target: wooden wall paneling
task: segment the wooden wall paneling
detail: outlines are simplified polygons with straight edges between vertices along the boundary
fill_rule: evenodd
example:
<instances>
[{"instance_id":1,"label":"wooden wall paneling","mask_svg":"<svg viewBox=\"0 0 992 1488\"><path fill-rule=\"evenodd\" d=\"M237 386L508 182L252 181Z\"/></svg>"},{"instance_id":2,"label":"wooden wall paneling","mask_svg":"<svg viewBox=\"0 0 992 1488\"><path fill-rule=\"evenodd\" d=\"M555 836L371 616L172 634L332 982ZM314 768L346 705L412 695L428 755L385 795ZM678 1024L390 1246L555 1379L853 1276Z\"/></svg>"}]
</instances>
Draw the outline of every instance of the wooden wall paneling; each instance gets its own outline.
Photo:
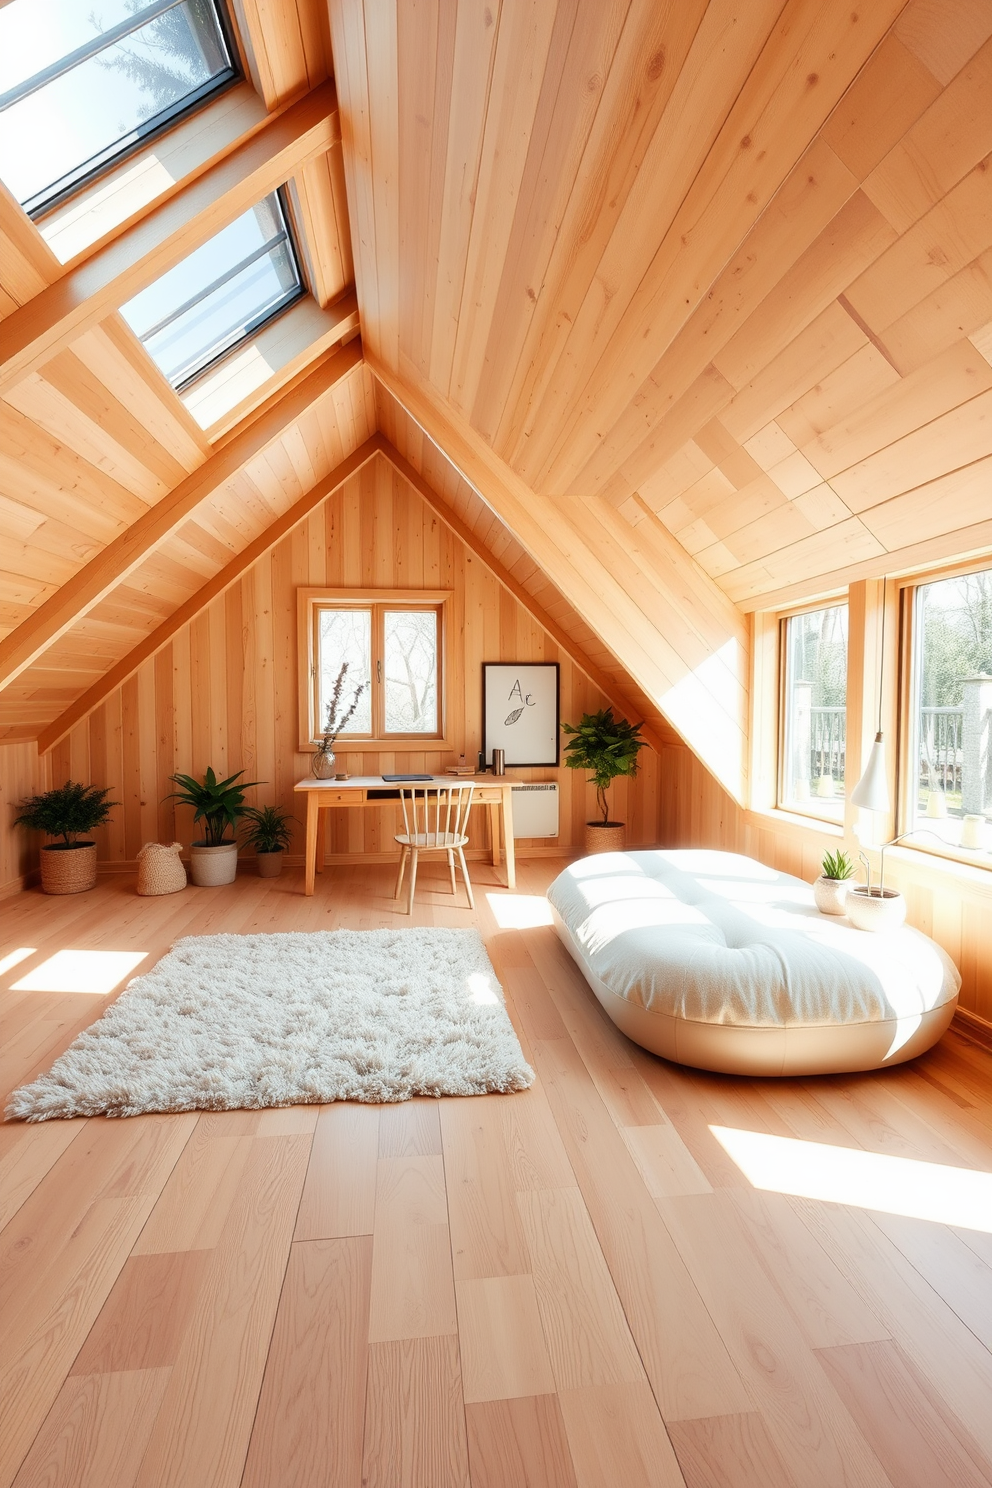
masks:
<instances>
[{"instance_id":1,"label":"wooden wall paneling","mask_svg":"<svg viewBox=\"0 0 992 1488\"><path fill-rule=\"evenodd\" d=\"M33 741L16 743L0 743L0 899L21 889L37 870L39 841L22 829L13 827L13 818L20 803L29 796L48 788L52 779L50 761L40 757ZM12 948L7 945L4 954Z\"/></svg>"}]
</instances>

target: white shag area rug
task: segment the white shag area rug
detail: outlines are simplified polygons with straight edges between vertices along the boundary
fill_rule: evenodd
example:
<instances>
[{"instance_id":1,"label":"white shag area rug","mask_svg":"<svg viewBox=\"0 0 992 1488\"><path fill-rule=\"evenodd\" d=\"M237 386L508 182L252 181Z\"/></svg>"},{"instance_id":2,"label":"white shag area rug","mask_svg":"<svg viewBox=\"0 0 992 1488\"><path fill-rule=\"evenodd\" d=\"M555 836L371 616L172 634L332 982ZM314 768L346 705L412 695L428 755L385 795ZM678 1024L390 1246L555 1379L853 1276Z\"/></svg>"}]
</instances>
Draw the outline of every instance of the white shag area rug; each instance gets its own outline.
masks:
<instances>
[{"instance_id":1,"label":"white shag area rug","mask_svg":"<svg viewBox=\"0 0 992 1488\"><path fill-rule=\"evenodd\" d=\"M31 1121L81 1116L266 1107L347 1100L371 1103L395 1103L419 1095L470 1095L521 1090L534 1082L506 1010L501 989L479 934L472 929L414 929L190 937L180 940L150 972L133 980L101 1018L75 1040L47 1074L13 1092L6 1115Z\"/></svg>"}]
</instances>

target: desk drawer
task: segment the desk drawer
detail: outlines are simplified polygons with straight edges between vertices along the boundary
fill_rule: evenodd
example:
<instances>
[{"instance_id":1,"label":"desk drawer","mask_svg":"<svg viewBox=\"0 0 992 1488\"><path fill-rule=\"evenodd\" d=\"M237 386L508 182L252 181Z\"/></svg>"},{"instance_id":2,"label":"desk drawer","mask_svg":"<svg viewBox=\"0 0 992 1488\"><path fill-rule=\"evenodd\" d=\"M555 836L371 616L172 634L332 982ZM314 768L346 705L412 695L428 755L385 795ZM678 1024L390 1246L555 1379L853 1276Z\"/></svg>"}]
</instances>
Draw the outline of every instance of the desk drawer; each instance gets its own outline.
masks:
<instances>
[{"instance_id":1,"label":"desk drawer","mask_svg":"<svg viewBox=\"0 0 992 1488\"><path fill-rule=\"evenodd\" d=\"M364 805L365 793L363 789L322 789L316 795L321 808L333 805L354 806Z\"/></svg>"}]
</instances>

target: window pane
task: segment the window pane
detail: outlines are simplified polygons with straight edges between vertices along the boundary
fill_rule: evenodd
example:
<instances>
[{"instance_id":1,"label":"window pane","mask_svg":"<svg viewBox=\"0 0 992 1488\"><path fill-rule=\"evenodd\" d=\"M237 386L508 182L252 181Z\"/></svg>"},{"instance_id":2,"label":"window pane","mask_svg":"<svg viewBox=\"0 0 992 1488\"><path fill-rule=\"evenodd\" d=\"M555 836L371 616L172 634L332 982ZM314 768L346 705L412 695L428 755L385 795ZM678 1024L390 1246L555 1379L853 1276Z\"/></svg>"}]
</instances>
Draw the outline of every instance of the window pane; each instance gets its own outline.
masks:
<instances>
[{"instance_id":1,"label":"window pane","mask_svg":"<svg viewBox=\"0 0 992 1488\"><path fill-rule=\"evenodd\" d=\"M264 322L301 293L302 286L278 194L273 194L251 209L120 308L122 314L173 386L182 387L213 361L246 338Z\"/></svg>"},{"instance_id":2,"label":"window pane","mask_svg":"<svg viewBox=\"0 0 992 1488\"><path fill-rule=\"evenodd\" d=\"M912 827L926 829L950 845L976 849L988 844L988 822L992 815L992 568L980 572L920 586L915 595L914 718L916 773Z\"/></svg>"},{"instance_id":3,"label":"window pane","mask_svg":"<svg viewBox=\"0 0 992 1488\"><path fill-rule=\"evenodd\" d=\"M435 611L397 611L385 612L385 730L389 733L436 733L438 729L437 642L437 615Z\"/></svg>"},{"instance_id":4,"label":"window pane","mask_svg":"<svg viewBox=\"0 0 992 1488\"><path fill-rule=\"evenodd\" d=\"M320 608L317 627L319 727L327 727L328 711L341 665L347 661L349 668L342 685L336 718L339 724L350 707L356 686L364 681L366 685L358 704L344 731L348 734L371 734L371 611L351 609L335 610Z\"/></svg>"},{"instance_id":5,"label":"window pane","mask_svg":"<svg viewBox=\"0 0 992 1488\"><path fill-rule=\"evenodd\" d=\"M171 117L235 75L212 0L181 0L170 5L160 0L109 0L97 11L77 0L12 0L0 10L0 178L28 210L37 212L169 121Z\"/></svg>"},{"instance_id":6,"label":"window pane","mask_svg":"<svg viewBox=\"0 0 992 1488\"><path fill-rule=\"evenodd\" d=\"M847 605L840 605L790 618L786 625L785 727L781 803L811 813L842 820L846 757L846 696L848 621Z\"/></svg>"}]
</instances>

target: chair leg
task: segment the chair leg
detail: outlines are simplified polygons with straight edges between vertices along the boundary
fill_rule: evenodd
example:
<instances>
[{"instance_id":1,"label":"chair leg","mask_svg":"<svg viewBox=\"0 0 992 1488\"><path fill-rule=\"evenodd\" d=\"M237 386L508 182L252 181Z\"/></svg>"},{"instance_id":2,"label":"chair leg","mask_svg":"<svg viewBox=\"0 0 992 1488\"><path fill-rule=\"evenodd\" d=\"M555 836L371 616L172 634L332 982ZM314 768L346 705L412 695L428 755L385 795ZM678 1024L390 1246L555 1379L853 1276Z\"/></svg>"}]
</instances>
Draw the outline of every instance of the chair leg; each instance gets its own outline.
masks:
<instances>
[{"instance_id":1,"label":"chair leg","mask_svg":"<svg viewBox=\"0 0 992 1488\"><path fill-rule=\"evenodd\" d=\"M451 891L452 895L456 894L456 880L455 873L454 850L448 850L447 857L449 870Z\"/></svg>"},{"instance_id":2,"label":"chair leg","mask_svg":"<svg viewBox=\"0 0 992 1488\"><path fill-rule=\"evenodd\" d=\"M401 845L401 853L397 880L394 895L394 899L398 899L401 891L404 879L407 860L408 849L405 845Z\"/></svg>"},{"instance_id":3,"label":"chair leg","mask_svg":"<svg viewBox=\"0 0 992 1488\"><path fill-rule=\"evenodd\" d=\"M473 891L469 876L463 850L460 846L457 850L470 908L475 908Z\"/></svg>"},{"instance_id":4,"label":"chair leg","mask_svg":"<svg viewBox=\"0 0 992 1488\"><path fill-rule=\"evenodd\" d=\"M409 893L407 909L407 914L412 914L416 882L418 861L418 853L416 847L410 850L411 857L409 887Z\"/></svg>"}]
</instances>

